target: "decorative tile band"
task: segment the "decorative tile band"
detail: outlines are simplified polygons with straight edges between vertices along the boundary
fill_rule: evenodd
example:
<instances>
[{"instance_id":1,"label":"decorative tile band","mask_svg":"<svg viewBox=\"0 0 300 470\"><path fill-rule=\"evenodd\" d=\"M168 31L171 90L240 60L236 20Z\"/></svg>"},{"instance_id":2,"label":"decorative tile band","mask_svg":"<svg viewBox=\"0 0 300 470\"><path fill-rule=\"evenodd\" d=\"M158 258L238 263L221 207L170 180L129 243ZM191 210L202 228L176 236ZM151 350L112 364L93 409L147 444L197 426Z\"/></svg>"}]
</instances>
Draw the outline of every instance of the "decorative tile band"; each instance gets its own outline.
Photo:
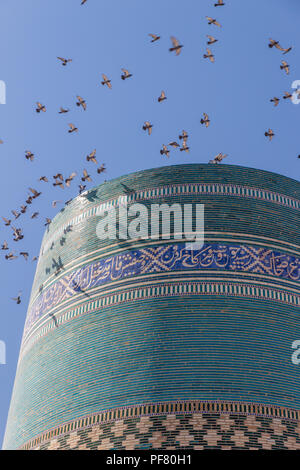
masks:
<instances>
[{"instance_id":1,"label":"decorative tile band","mask_svg":"<svg viewBox=\"0 0 300 470\"><path fill-rule=\"evenodd\" d=\"M54 283L34 301L28 314L25 329L26 331L43 315L57 305L84 291L112 282L152 273L170 272L192 270L202 271L207 269L221 271L245 272L255 274L265 274L280 279L286 279L296 282L300 282L300 258L267 248L256 247L249 245L234 245L206 244L200 251L187 251L184 243L173 245L166 245L127 251L118 255L105 258L76 270Z\"/></svg>"},{"instance_id":2,"label":"decorative tile band","mask_svg":"<svg viewBox=\"0 0 300 470\"><path fill-rule=\"evenodd\" d=\"M190 415L195 416L199 415L214 414L230 415L230 414L280 419L287 419L295 422L299 421L300 413L298 410L261 404L239 402L215 401L189 400L183 401L149 403L132 406L111 409L84 417L64 424L56 428L50 430L38 436L21 446L20 449L27 450L37 447L48 441L56 439L69 433L73 433L80 430L88 430L100 424L116 422L132 418L137 418L149 416L159 416L163 415L168 416Z\"/></svg>"},{"instance_id":3,"label":"decorative tile band","mask_svg":"<svg viewBox=\"0 0 300 470\"><path fill-rule=\"evenodd\" d=\"M25 355L29 347L41 337L43 337L59 325L71 320L80 315L85 314L118 304L152 298L179 296L206 295L231 296L269 300L295 306L300 306L300 295L290 293L276 288L264 287L260 285L247 284L243 284L244 280L237 279L235 283L223 281L217 282L189 282L175 281L156 285L152 285L148 283L146 287L141 287L125 289L120 292L102 295L96 292L91 300L78 305L78 300L76 307L65 307L65 310L60 315L59 311L52 313L41 320L41 323L36 325L31 331L29 328L23 338L19 360Z\"/></svg>"},{"instance_id":4,"label":"decorative tile band","mask_svg":"<svg viewBox=\"0 0 300 470\"><path fill-rule=\"evenodd\" d=\"M42 246L41 251L41 256L47 251L55 240L59 237L71 226L73 227L79 224L85 219L96 216L99 216L112 207L117 207L121 201L126 200L128 204L143 200L149 200L164 197L180 196L189 194L196 195L231 196L255 199L269 202L277 204L297 210L300 210L300 200L278 193L253 187L229 184L213 183L215 184L186 184L168 185L136 191L131 194L123 195L118 198L110 199L103 203L98 204L79 214L71 219L52 234Z\"/></svg>"}]
</instances>

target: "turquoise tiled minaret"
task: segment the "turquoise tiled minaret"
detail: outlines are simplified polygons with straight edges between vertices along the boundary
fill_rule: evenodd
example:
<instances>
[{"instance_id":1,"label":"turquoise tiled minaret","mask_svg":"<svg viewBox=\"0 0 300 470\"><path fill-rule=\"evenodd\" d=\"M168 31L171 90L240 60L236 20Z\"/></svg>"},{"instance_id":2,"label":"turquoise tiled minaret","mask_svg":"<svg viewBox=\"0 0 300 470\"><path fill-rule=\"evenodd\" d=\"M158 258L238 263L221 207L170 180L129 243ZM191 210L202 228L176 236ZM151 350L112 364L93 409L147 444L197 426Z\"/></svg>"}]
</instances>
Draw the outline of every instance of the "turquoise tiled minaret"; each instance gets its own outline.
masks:
<instances>
[{"instance_id":1,"label":"turquoise tiled minaret","mask_svg":"<svg viewBox=\"0 0 300 470\"><path fill-rule=\"evenodd\" d=\"M45 234L30 299L4 442L5 449L122 449L231 448L300 449L300 367L292 359L294 341L300 339L299 319L300 307L300 182L279 175L259 170L228 165L189 164L165 167L134 173L105 183L76 198L55 217ZM205 204L205 245L198 251L187 251L183 240L98 240L96 228L104 209L117 206L126 197L128 206L138 202L148 207L152 204Z\"/></svg>"}]
</instances>

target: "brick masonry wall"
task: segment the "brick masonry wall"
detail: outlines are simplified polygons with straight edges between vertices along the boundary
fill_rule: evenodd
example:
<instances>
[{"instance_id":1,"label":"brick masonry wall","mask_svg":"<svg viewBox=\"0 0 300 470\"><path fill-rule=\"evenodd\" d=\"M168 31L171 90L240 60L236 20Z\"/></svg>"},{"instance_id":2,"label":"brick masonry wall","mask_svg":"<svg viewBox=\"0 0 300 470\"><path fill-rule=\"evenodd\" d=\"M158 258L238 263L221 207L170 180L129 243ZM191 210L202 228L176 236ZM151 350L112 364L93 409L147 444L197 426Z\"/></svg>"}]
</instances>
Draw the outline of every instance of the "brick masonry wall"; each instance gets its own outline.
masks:
<instances>
[{"instance_id":1,"label":"brick masonry wall","mask_svg":"<svg viewBox=\"0 0 300 470\"><path fill-rule=\"evenodd\" d=\"M129 448L299 448L300 367L291 362L292 342L300 338L299 322L300 288L300 183L280 175L252 169L225 165L179 165L140 172L108 182L75 199L55 217L44 237L28 310L3 448ZM185 251L184 244L173 240L154 240L100 241L95 234L100 212L111 205L118 206L120 196L127 197L128 204L139 202L148 206L152 203L203 203L205 207L205 245L194 257ZM186 403L187 409L172 408L172 403ZM151 409L161 403L161 410Z\"/></svg>"}]
</instances>

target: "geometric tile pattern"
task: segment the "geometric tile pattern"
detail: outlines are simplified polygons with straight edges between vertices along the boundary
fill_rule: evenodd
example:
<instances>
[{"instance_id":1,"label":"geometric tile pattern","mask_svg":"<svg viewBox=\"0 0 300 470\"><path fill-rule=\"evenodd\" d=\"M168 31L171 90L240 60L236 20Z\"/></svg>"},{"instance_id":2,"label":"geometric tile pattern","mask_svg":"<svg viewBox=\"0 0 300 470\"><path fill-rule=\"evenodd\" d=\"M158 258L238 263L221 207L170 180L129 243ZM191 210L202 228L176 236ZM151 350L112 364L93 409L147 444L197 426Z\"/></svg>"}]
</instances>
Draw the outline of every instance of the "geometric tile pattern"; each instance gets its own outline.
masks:
<instances>
[{"instance_id":1,"label":"geometric tile pattern","mask_svg":"<svg viewBox=\"0 0 300 470\"><path fill-rule=\"evenodd\" d=\"M202 450L206 449L237 450L245 449L252 450L300 450L300 422L287 419L254 416L250 415L215 413L207 414L196 413L192 414L173 414L154 416L146 416L124 419L113 422L102 423L91 427L67 433L30 448L38 450L107 450L162 449L166 450L179 449L189 449Z\"/></svg>"}]
</instances>

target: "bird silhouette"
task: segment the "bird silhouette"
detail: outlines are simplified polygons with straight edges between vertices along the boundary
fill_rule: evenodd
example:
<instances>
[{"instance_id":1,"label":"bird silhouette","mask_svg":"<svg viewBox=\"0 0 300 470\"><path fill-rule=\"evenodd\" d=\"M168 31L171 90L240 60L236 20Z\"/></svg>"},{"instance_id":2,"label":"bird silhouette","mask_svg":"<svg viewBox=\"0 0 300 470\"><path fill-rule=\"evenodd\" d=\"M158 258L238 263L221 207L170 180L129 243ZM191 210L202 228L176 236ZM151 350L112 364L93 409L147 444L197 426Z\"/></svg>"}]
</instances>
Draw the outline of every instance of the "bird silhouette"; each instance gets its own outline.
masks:
<instances>
[{"instance_id":1,"label":"bird silhouette","mask_svg":"<svg viewBox=\"0 0 300 470\"><path fill-rule=\"evenodd\" d=\"M101 81L102 86L103 85L107 85L109 89L110 88L111 89L112 88L111 81L103 72L102 75L103 81Z\"/></svg>"},{"instance_id":2,"label":"bird silhouette","mask_svg":"<svg viewBox=\"0 0 300 470\"><path fill-rule=\"evenodd\" d=\"M290 71L290 67L287 63L286 61L282 61L282 65L280 67L281 70L285 70L286 74L288 75Z\"/></svg>"},{"instance_id":3,"label":"bird silhouette","mask_svg":"<svg viewBox=\"0 0 300 470\"><path fill-rule=\"evenodd\" d=\"M210 123L210 121L209 116L205 113L203 113L204 118L203 118L200 120L201 124L205 124L206 128L209 127Z\"/></svg>"},{"instance_id":4,"label":"bird silhouette","mask_svg":"<svg viewBox=\"0 0 300 470\"><path fill-rule=\"evenodd\" d=\"M211 51L211 50L207 48L207 53L202 57L207 58L213 63L215 60L214 56Z\"/></svg>"},{"instance_id":5,"label":"bird silhouette","mask_svg":"<svg viewBox=\"0 0 300 470\"><path fill-rule=\"evenodd\" d=\"M167 99L164 91L162 91L160 96L158 98L158 102L161 102Z\"/></svg>"},{"instance_id":6,"label":"bird silhouette","mask_svg":"<svg viewBox=\"0 0 300 470\"><path fill-rule=\"evenodd\" d=\"M269 129L264 135L269 138L269 139L271 142L275 134L274 133L272 129Z\"/></svg>"},{"instance_id":7,"label":"bird silhouette","mask_svg":"<svg viewBox=\"0 0 300 470\"><path fill-rule=\"evenodd\" d=\"M85 111L86 109L86 102L82 97L78 96L77 95L77 98L78 102L77 100L76 104L79 108L81 106Z\"/></svg>"},{"instance_id":8,"label":"bird silhouette","mask_svg":"<svg viewBox=\"0 0 300 470\"><path fill-rule=\"evenodd\" d=\"M43 106L40 102L37 102L36 112L39 113L42 111L42 112L46 112L46 108L44 104Z\"/></svg>"},{"instance_id":9,"label":"bird silhouette","mask_svg":"<svg viewBox=\"0 0 300 470\"><path fill-rule=\"evenodd\" d=\"M128 70L122 68L121 71L122 69L123 73L121 76L121 79L124 80L129 78L133 76L132 75L131 72L130 74Z\"/></svg>"},{"instance_id":10,"label":"bird silhouette","mask_svg":"<svg viewBox=\"0 0 300 470\"><path fill-rule=\"evenodd\" d=\"M63 66L65 66L68 64L66 63L72 62L72 59L66 59L61 57L57 57L57 59L59 59L62 63Z\"/></svg>"},{"instance_id":11,"label":"bird silhouette","mask_svg":"<svg viewBox=\"0 0 300 470\"><path fill-rule=\"evenodd\" d=\"M167 155L165 156L169 157L169 152L170 154L169 150L168 150L166 145L163 145L161 151L160 149L160 154L163 155Z\"/></svg>"},{"instance_id":12,"label":"bird silhouette","mask_svg":"<svg viewBox=\"0 0 300 470\"><path fill-rule=\"evenodd\" d=\"M151 43L158 41L160 38L160 36L153 34L150 33L149 36L152 38Z\"/></svg>"},{"instance_id":13,"label":"bird silhouette","mask_svg":"<svg viewBox=\"0 0 300 470\"><path fill-rule=\"evenodd\" d=\"M271 99L270 98L270 102L273 102L275 107L277 107L280 101L280 99L276 97L275 97Z\"/></svg>"},{"instance_id":14,"label":"bird silhouette","mask_svg":"<svg viewBox=\"0 0 300 470\"><path fill-rule=\"evenodd\" d=\"M143 126L143 128L142 126L143 130L148 131L148 135L151 135L153 125L149 123L151 122L147 121L146 121Z\"/></svg>"},{"instance_id":15,"label":"bird silhouette","mask_svg":"<svg viewBox=\"0 0 300 470\"><path fill-rule=\"evenodd\" d=\"M212 24L217 26L220 27L221 27L221 25L217 20L210 17L206 17L208 21L208 24L211 25L212 25Z\"/></svg>"},{"instance_id":16,"label":"bird silhouette","mask_svg":"<svg viewBox=\"0 0 300 470\"><path fill-rule=\"evenodd\" d=\"M171 41L173 45L170 49L169 47L169 51L173 52L174 50L176 55L179 55L183 46L184 45L180 45L178 40L175 37L171 36Z\"/></svg>"}]
</instances>

